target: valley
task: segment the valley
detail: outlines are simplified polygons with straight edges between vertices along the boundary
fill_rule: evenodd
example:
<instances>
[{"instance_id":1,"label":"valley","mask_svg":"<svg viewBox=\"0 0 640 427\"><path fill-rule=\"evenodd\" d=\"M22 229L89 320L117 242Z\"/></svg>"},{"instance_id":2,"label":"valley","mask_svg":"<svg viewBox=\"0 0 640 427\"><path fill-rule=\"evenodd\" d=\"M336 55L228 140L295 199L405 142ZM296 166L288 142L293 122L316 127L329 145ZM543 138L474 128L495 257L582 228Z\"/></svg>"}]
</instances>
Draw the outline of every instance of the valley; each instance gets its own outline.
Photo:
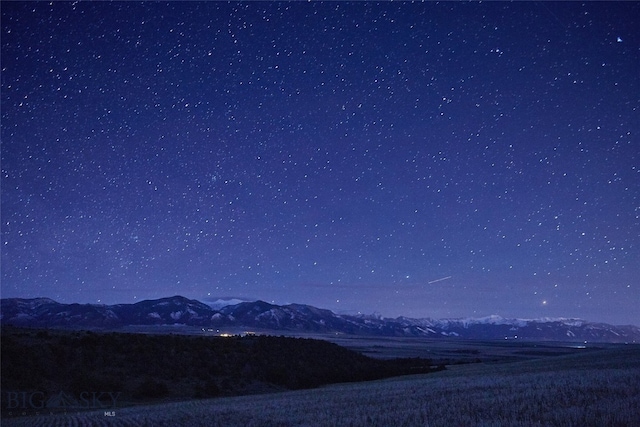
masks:
<instances>
[{"instance_id":1,"label":"valley","mask_svg":"<svg viewBox=\"0 0 640 427\"><path fill-rule=\"evenodd\" d=\"M372 381L329 385L309 390L288 391L255 395L156 403L96 410L35 414L3 418L3 425L35 427L77 425L108 426L246 426L251 427L276 426L419 426L442 427L454 425L507 427L516 426L635 426L640 416L640 347L636 345L614 345L601 348L567 350L568 354L551 356L558 348L534 355L520 354L521 360L512 362L461 364L443 371L422 375L411 375ZM481 355L495 343L485 343L476 348ZM460 350L474 351L473 343L464 343ZM446 352L455 352L453 344Z\"/></svg>"}]
</instances>

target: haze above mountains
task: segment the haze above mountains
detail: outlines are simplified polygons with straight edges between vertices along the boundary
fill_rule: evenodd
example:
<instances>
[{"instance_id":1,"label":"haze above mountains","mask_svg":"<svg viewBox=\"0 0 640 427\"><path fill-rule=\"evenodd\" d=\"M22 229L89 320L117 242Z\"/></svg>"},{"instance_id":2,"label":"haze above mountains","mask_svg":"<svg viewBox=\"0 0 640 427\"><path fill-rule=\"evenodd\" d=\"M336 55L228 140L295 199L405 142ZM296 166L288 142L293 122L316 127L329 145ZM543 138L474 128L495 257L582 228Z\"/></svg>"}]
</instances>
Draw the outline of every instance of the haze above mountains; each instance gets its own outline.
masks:
<instances>
[{"instance_id":1,"label":"haze above mountains","mask_svg":"<svg viewBox=\"0 0 640 427\"><path fill-rule=\"evenodd\" d=\"M115 330L129 326L158 326L165 325L197 327L220 330L239 327L263 331L287 331L301 334L312 333L350 334L357 335L495 340L500 339L583 342L640 342L640 328L632 325L616 326L577 319L555 318L527 319L507 319L497 316L478 318L446 319L416 319L400 317L394 319L371 315L340 315L328 310L302 304L274 305L263 301L243 302L232 300L218 300L209 304L179 296L156 299L130 304L103 305L87 304L62 304L47 298L26 299L14 298L1 300L0 322L4 325L49 328L100 329Z\"/></svg>"}]
</instances>

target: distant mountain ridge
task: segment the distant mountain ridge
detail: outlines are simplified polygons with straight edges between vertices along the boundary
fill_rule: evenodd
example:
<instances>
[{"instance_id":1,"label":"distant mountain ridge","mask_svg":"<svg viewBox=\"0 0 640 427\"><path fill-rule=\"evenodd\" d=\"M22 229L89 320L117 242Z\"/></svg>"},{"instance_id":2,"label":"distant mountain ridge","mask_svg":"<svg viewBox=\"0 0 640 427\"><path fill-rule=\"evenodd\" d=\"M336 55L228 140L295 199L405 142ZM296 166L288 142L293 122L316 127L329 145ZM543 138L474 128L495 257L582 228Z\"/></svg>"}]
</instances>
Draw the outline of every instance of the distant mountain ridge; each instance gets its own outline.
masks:
<instances>
[{"instance_id":1,"label":"distant mountain ridge","mask_svg":"<svg viewBox=\"0 0 640 427\"><path fill-rule=\"evenodd\" d=\"M632 325L616 326L577 319L554 318L532 319L506 319L495 315L482 318L444 319L414 319L406 317L390 318L362 315L338 315L329 310L301 304L275 305L263 301L243 302L215 308L207 304L180 296L176 296L128 304L105 305L91 304L63 304L47 298L24 299L14 298L0 300L0 324L31 327L115 329L135 325L183 325L212 328L237 327L306 333L337 333L382 336L407 336L433 338L448 337L489 340L502 339L517 339L551 341L640 343L640 328Z\"/></svg>"}]
</instances>

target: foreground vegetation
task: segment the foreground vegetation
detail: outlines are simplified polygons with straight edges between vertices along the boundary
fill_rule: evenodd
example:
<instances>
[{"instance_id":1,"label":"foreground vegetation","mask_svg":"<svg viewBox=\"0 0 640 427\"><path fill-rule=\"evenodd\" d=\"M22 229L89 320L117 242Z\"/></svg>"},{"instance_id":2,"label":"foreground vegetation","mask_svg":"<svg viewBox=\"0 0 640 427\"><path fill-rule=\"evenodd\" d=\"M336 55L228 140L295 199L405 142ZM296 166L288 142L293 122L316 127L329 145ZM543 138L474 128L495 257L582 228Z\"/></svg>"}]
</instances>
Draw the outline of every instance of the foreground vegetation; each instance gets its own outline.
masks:
<instances>
[{"instance_id":1,"label":"foreground vegetation","mask_svg":"<svg viewBox=\"0 0 640 427\"><path fill-rule=\"evenodd\" d=\"M201 400L188 402L119 409L110 418L99 412L10 419L7 425L46 426L79 425L158 426L443 426L635 426L640 416L640 352L636 349L632 351L607 351L580 356L572 356L545 362L522 362L510 365L465 366L455 370L426 376L402 377L368 383L336 385L318 389L247 397Z\"/></svg>"},{"instance_id":2,"label":"foreground vegetation","mask_svg":"<svg viewBox=\"0 0 640 427\"><path fill-rule=\"evenodd\" d=\"M502 426L637 426L640 413L640 346L629 346L544 359L502 364L479 364L458 366L449 370L427 375L404 376L377 381L333 385L314 389L229 398L207 399L97 411L9 418L3 421L3 426L54 426L80 425L105 426L240 426L257 427L280 426Z\"/></svg>"},{"instance_id":3,"label":"foreground vegetation","mask_svg":"<svg viewBox=\"0 0 640 427\"><path fill-rule=\"evenodd\" d=\"M320 340L267 336L199 337L183 335L159 335L3 328L1 340L3 407L18 406L16 393L28 393L29 398L34 395L41 401L63 391L65 400L79 400L88 393L112 393L122 405L161 399L184 399L228 396L310 388L332 383L366 381L401 375L432 372L438 369L428 359L412 358L386 360L374 359L331 343ZM57 408L70 408L72 403L56 403ZM22 405L31 409L40 405L30 402Z\"/></svg>"}]
</instances>

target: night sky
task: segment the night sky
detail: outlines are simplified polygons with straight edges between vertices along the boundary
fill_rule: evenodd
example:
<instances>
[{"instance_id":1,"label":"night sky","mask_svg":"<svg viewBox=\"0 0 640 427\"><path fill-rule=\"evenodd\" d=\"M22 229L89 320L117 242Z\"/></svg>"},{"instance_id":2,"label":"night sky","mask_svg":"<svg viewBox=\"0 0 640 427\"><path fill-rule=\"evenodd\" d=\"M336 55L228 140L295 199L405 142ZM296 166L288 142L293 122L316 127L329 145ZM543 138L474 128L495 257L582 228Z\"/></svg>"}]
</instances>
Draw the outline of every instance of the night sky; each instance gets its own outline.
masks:
<instances>
[{"instance_id":1,"label":"night sky","mask_svg":"<svg viewBox=\"0 0 640 427\"><path fill-rule=\"evenodd\" d=\"M232 3L206 2L140 3L2 2L2 270L1 297L48 297L64 303L129 303L179 294L204 301L225 297L314 305L341 313L377 313L389 317L569 317L620 324L640 324L640 3L365 3Z\"/></svg>"}]
</instances>

